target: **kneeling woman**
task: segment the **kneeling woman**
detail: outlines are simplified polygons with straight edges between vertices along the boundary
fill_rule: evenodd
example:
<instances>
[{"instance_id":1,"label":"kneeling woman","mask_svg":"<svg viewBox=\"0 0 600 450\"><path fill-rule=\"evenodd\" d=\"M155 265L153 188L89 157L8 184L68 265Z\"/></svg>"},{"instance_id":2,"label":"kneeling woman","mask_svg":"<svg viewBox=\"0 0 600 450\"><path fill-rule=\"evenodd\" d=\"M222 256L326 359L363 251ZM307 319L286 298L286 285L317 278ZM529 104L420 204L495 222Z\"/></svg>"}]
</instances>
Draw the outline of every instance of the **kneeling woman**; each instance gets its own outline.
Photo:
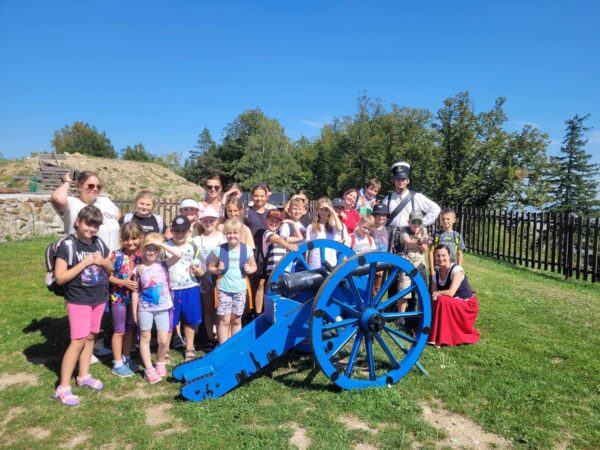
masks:
<instances>
[{"instance_id":1,"label":"kneeling woman","mask_svg":"<svg viewBox=\"0 0 600 450\"><path fill-rule=\"evenodd\" d=\"M469 285L466 275L462 267L452 263L448 248L444 245L438 245L434 250L434 258L437 269L433 276L432 295L432 328L428 343L439 346L445 345L473 344L479 341L480 337L479 333L474 327L479 307L478 301Z\"/></svg>"}]
</instances>

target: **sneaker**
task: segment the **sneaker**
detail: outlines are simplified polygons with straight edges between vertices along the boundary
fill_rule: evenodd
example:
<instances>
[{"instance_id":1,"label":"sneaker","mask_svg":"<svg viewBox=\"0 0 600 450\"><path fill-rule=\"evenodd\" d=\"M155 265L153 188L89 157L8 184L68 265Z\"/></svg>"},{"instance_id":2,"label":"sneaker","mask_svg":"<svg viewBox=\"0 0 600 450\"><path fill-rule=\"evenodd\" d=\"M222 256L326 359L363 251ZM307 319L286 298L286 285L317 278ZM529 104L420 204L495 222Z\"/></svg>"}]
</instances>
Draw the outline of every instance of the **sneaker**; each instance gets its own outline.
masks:
<instances>
[{"instance_id":1,"label":"sneaker","mask_svg":"<svg viewBox=\"0 0 600 450\"><path fill-rule=\"evenodd\" d=\"M177 334L173 336L172 343L174 349L181 349L185 348L186 344L185 338Z\"/></svg>"},{"instance_id":2,"label":"sneaker","mask_svg":"<svg viewBox=\"0 0 600 450\"><path fill-rule=\"evenodd\" d=\"M127 364L122 364L121 366L117 367L113 367L111 373L114 375L124 378L130 377L134 375L134 373L131 369Z\"/></svg>"},{"instance_id":3,"label":"sneaker","mask_svg":"<svg viewBox=\"0 0 600 450\"><path fill-rule=\"evenodd\" d=\"M123 364L127 365L132 372L136 372L139 370L139 366L134 360L130 359L128 359L126 363Z\"/></svg>"},{"instance_id":4,"label":"sneaker","mask_svg":"<svg viewBox=\"0 0 600 450\"><path fill-rule=\"evenodd\" d=\"M99 359L93 354L92 354L90 362L90 364L94 364L99 363Z\"/></svg>"},{"instance_id":5,"label":"sneaker","mask_svg":"<svg viewBox=\"0 0 600 450\"><path fill-rule=\"evenodd\" d=\"M94 345L94 349L93 353L98 356L101 357L107 356L112 354L112 352L110 349L106 348L104 342L103 338L101 338L96 341Z\"/></svg>"},{"instance_id":6,"label":"sneaker","mask_svg":"<svg viewBox=\"0 0 600 450\"><path fill-rule=\"evenodd\" d=\"M161 381L162 381L162 377L158 374L155 368L145 369L144 379L150 384L155 384Z\"/></svg>"},{"instance_id":7,"label":"sneaker","mask_svg":"<svg viewBox=\"0 0 600 450\"><path fill-rule=\"evenodd\" d=\"M167 372L166 365L165 363L157 362L156 369L156 373L161 377L165 377L167 376Z\"/></svg>"}]
</instances>

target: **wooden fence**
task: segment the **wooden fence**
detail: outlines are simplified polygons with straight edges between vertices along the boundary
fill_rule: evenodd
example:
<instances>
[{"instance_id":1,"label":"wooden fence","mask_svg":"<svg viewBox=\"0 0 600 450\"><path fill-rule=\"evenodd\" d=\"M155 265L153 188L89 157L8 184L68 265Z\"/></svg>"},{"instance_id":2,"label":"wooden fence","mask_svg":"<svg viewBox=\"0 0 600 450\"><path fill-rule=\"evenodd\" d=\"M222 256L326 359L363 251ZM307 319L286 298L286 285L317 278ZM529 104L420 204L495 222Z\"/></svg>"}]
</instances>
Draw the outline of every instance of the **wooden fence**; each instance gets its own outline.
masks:
<instances>
[{"instance_id":1,"label":"wooden fence","mask_svg":"<svg viewBox=\"0 0 600 450\"><path fill-rule=\"evenodd\" d=\"M457 222L455 229L461 232L468 252L494 258L530 268L558 273L568 278L572 277L594 282L600 281L600 256L599 252L600 218L579 217L551 212L528 212L461 207L456 208ZM156 212L162 216L166 224L170 223L177 213L179 201L170 199L159 199ZM134 212L134 200L118 199L114 201L123 213ZM309 211L314 211L317 202L310 202Z\"/></svg>"},{"instance_id":2,"label":"wooden fence","mask_svg":"<svg viewBox=\"0 0 600 450\"><path fill-rule=\"evenodd\" d=\"M525 267L558 273L568 278L572 277L589 281L596 282L600 280L599 249L600 219L549 212L530 212L484 209L467 207L457 209L457 228L463 236L468 252L491 257Z\"/></svg>"}]
</instances>

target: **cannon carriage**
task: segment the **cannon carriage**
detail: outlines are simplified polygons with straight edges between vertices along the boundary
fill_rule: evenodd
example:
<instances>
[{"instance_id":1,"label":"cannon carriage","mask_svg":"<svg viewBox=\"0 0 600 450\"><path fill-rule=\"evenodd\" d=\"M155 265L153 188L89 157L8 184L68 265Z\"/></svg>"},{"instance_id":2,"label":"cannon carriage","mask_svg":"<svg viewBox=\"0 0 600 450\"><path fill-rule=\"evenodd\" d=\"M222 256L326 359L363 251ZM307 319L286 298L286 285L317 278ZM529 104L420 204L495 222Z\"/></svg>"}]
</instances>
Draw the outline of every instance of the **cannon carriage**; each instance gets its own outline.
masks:
<instances>
[{"instance_id":1,"label":"cannon carriage","mask_svg":"<svg viewBox=\"0 0 600 450\"><path fill-rule=\"evenodd\" d=\"M267 281L263 313L223 344L205 356L177 366L173 371L174 378L183 382L181 393L184 398L194 401L220 397L248 379L291 349L311 352L319 367L328 379L342 389L351 389L388 386L397 382L414 366L427 375L418 360L425 347L430 329L431 315L430 298L426 284L416 269L400 256L383 252L370 252L357 255L348 247L332 240L317 240L302 244L296 252L288 253L279 263ZM408 274L412 281L410 287L389 296L393 281L400 272ZM400 312L396 310L397 300L411 293L417 301L412 311ZM321 262L320 267L310 269L306 255L313 251ZM373 289L376 278L382 272L387 274L378 293L373 296ZM398 325L399 319L412 325L408 329Z\"/></svg>"}]
</instances>

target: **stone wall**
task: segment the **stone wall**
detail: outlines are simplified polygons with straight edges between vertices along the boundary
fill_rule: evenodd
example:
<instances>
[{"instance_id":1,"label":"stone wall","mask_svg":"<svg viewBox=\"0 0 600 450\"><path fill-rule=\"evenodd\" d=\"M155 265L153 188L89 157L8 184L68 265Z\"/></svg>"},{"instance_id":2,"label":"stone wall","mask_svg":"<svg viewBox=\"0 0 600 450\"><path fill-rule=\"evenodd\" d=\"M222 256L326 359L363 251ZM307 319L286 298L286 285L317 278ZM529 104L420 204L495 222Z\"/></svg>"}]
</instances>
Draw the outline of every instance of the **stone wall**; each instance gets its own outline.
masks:
<instances>
[{"instance_id":1,"label":"stone wall","mask_svg":"<svg viewBox=\"0 0 600 450\"><path fill-rule=\"evenodd\" d=\"M8 240L20 240L36 236L47 235L58 235L64 233L64 227L61 220L51 205L49 195L21 194L2 194L0 197L0 242L4 242Z\"/></svg>"}]
</instances>

